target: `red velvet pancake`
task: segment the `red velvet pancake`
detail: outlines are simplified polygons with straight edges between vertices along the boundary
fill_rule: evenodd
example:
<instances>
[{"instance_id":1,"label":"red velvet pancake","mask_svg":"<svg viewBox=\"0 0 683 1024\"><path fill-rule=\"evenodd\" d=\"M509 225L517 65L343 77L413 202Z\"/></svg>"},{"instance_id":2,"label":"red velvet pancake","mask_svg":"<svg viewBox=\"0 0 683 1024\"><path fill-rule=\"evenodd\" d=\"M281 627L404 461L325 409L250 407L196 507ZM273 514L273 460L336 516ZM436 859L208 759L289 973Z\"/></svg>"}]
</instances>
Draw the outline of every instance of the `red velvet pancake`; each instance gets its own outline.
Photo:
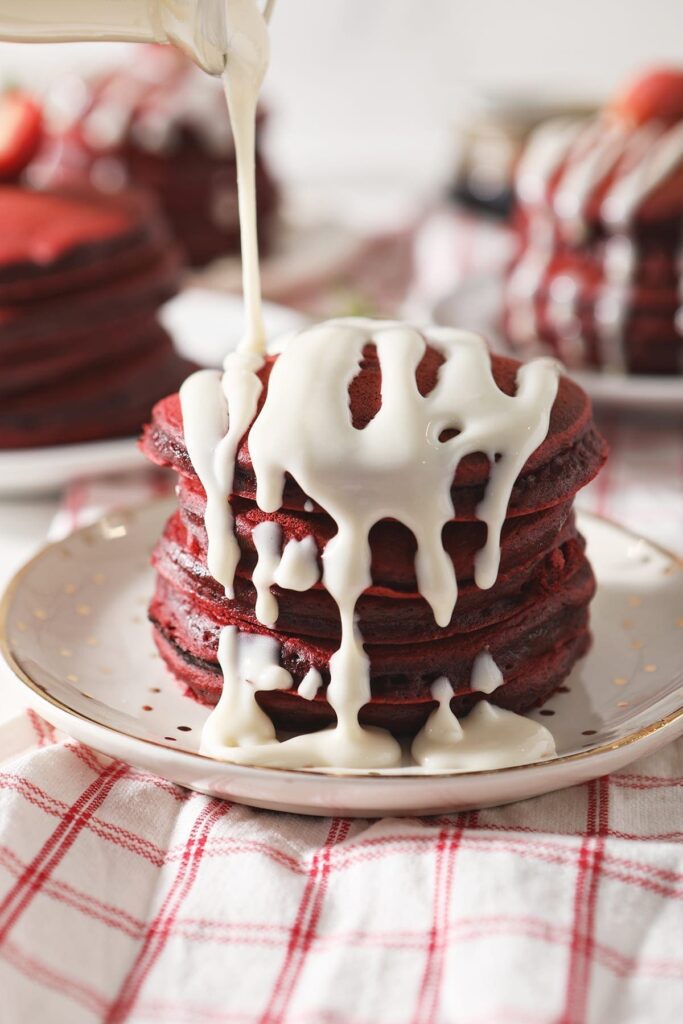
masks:
<instances>
[{"instance_id":1,"label":"red velvet pancake","mask_svg":"<svg viewBox=\"0 0 683 1024\"><path fill-rule=\"evenodd\" d=\"M53 102L59 116L48 114L48 133L38 158L29 170L30 179L42 187L82 180L110 192L128 184L154 192L189 264L199 267L222 255L240 250L235 157L226 103L220 81L209 77L171 47L139 46L133 60L112 73L81 83L84 96L69 110L69 97L74 97L73 82L65 83L64 97L57 82ZM265 250L278 203L277 189L262 156L260 139L264 119L262 113L257 122L256 179L260 239Z\"/></svg>"},{"instance_id":2,"label":"red velvet pancake","mask_svg":"<svg viewBox=\"0 0 683 1024\"><path fill-rule=\"evenodd\" d=\"M628 86L600 115L580 128L570 144L557 150L557 159L545 165L534 157L540 138L561 138L567 124L543 125L522 160L517 185L517 251L507 276L502 323L512 345L525 352L533 351L538 340L570 365L623 370L633 373L669 375L683 373L683 344L681 255L681 221L683 217L683 71L650 72ZM623 199L629 192L634 199L625 205Z\"/></svg>"},{"instance_id":3,"label":"red velvet pancake","mask_svg":"<svg viewBox=\"0 0 683 1024\"><path fill-rule=\"evenodd\" d=\"M171 341L156 319L159 305L174 294L179 264L167 233L148 200L133 193L107 198L88 190L37 193L13 186L0 187L0 445L9 448L52 445L136 434L158 397L178 385L193 368L175 353Z\"/></svg>"},{"instance_id":4,"label":"red velvet pancake","mask_svg":"<svg viewBox=\"0 0 683 1024\"><path fill-rule=\"evenodd\" d=\"M553 693L589 645L588 606L596 585L572 516L572 501L577 490L595 476L606 456L605 443L593 426L589 402L577 386L564 377L560 383L546 440L528 460L515 486L502 533L500 572L493 587L484 592L473 583L474 559L487 534L475 513L489 475L489 462L482 454L463 459L452 485L455 516L444 530L444 544L458 576L459 596L450 624L440 629L417 587L414 568L415 541L409 530L393 520L383 520L371 530L372 584L357 603L358 621L370 663L372 700L362 711L360 720L401 733L416 732L435 705L429 688L435 679L445 675L454 687L453 710L464 715L482 695L469 688L474 659L484 649L490 650L506 681L488 698L502 706L521 712ZM269 515L255 505L255 483L247 433L239 446L232 504L240 555L233 599L228 599L208 571L204 492L187 456L178 395L158 403L141 442L144 453L157 464L174 468L179 475L178 509L171 517L153 555L158 584L149 610L159 651L176 678L202 701L216 703L223 685L217 659L218 636L225 625L236 625L241 632L270 635L278 642L281 664L293 675L294 687L287 691L259 691L257 699L281 728L307 731L335 720L324 693L329 677L329 659L340 643L338 609L321 582L303 593L272 587L280 612L271 630L257 621L252 576L256 560L252 530L266 519L278 523L283 541L313 537L319 556L337 528L324 509L312 504L293 479L287 481L282 509ZM348 389L353 423L361 428L380 406L380 371L374 346L367 346L359 373ZM436 383L442 357L429 348L416 374L419 391L426 395ZM518 362L492 356L494 379L507 394L514 394ZM320 672L324 686L311 702L299 696L295 688L312 666ZM269 357L262 371L262 405L274 359Z\"/></svg>"}]
</instances>

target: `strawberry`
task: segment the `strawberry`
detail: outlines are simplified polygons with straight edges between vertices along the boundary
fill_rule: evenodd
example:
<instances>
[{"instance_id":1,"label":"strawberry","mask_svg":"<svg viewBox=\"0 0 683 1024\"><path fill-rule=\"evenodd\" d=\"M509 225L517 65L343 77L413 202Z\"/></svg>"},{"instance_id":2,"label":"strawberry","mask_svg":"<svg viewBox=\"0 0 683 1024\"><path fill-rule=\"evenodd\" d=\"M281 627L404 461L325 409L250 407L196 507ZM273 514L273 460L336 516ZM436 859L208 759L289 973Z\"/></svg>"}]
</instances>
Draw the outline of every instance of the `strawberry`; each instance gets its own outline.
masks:
<instances>
[{"instance_id":1,"label":"strawberry","mask_svg":"<svg viewBox=\"0 0 683 1024\"><path fill-rule=\"evenodd\" d=\"M21 92L12 90L0 95L0 181L15 181L30 161L38 148L42 137L42 115L40 106L32 99Z\"/></svg>"},{"instance_id":2,"label":"strawberry","mask_svg":"<svg viewBox=\"0 0 683 1024\"><path fill-rule=\"evenodd\" d=\"M614 114L624 120L639 126L651 120L658 120L672 125L683 118L683 70L663 68L643 74L630 82L616 94L609 107Z\"/></svg>"}]
</instances>

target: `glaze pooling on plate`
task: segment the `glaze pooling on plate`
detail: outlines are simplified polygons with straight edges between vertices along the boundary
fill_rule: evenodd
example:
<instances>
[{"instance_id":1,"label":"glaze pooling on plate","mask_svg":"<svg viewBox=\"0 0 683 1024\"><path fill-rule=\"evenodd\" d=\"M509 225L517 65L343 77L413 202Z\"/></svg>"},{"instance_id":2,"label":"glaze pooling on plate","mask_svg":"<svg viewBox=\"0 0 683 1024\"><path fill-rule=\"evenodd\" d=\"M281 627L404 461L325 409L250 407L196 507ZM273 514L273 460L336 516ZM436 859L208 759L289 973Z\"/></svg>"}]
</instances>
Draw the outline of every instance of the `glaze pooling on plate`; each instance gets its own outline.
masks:
<instances>
[{"instance_id":1,"label":"glaze pooling on plate","mask_svg":"<svg viewBox=\"0 0 683 1024\"><path fill-rule=\"evenodd\" d=\"M327 322L290 337L272 366L265 399L248 432L250 454L257 483L256 502L266 514L280 509L287 474L333 519L338 530L322 552L323 584L338 606L342 641L331 659L327 698L337 716L337 727L277 743L270 721L255 701L259 680L245 680L239 670L239 637L234 626L225 628L218 649L224 680L221 698L204 731L204 749L214 755L254 763L300 766L387 767L401 762L400 744L386 731L361 727L358 712L370 700L370 671L356 617L357 600L371 583L369 532L378 521L391 518L405 525L416 538L415 569L418 587L440 627L449 624L458 594L453 564L442 543L442 529L455 515L450 489L461 459L482 451L490 461L489 481L476 515L487 525L487 538L475 561L475 583L484 590L496 582L500 557L500 535L513 485L529 457L545 439L558 383L558 366L553 360L538 360L519 369L515 396L506 395L494 381L489 354L481 337L456 330L432 328L423 333L402 323L348 319ZM206 491L209 567L230 597L239 553L228 503L234 474L237 441L245 434L261 389L258 357L242 349L228 358L223 378L205 371L195 375L180 389L184 431L191 459ZM268 588L281 563L276 525L264 522L256 530L257 565L254 574L257 620L269 627L277 616L277 605ZM363 430L353 426L347 393L368 344L376 348L382 379L381 406ZM424 395L417 389L416 372L429 345L443 359L434 389ZM283 689L292 685L283 675Z\"/></svg>"},{"instance_id":2,"label":"glaze pooling on plate","mask_svg":"<svg viewBox=\"0 0 683 1024\"><path fill-rule=\"evenodd\" d=\"M226 24L226 38L229 42L229 52L223 75L223 81L231 122L236 156L243 292L247 316L246 334L243 345L246 351L262 353L265 346L265 331L262 316L257 221L255 147L256 115L259 92L269 63L270 43L266 20L255 0L230 0L223 7ZM271 13L274 5L274 0L268 7Z\"/></svg>"}]
</instances>

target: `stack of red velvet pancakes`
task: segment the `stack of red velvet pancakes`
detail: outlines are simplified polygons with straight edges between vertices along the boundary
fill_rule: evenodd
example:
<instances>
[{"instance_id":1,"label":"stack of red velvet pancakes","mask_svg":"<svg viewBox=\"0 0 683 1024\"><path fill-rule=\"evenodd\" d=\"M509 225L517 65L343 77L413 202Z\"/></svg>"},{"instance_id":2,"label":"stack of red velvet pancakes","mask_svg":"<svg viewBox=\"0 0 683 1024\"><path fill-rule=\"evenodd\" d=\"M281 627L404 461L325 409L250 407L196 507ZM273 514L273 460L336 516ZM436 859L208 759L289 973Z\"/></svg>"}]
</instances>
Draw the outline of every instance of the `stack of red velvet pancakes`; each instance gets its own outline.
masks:
<instances>
[{"instance_id":1,"label":"stack of red velvet pancakes","mask_svg":"<svg viewBox=\"0 0 683 1024\"><path fill-rule=\"evenodd\" d=\"M589 366L641 374L675 374L683 372L683 261L683 71L658 71L639 78L592 120L580 122L559 120L543 124L532 137L516 174L518 249L506 282L503 328L510 341L521 353L534 354L539 341L571 366Z\"/></svg>"},{"instance_id":2,"label":"stack of red velvet pancakes","mask_svg":"<svg viewBox=\"0 0 683 1024\"><path fill-rule=\"evenodd\" d=\"M134 58L113 72L81 83L80 91L74 88L73 77L55 85L48 107L48 135L30 173L31 181L41 186L83 180L110 193L128 184L154 192L189 264L200 266L219 256L240 249L235 152L225 98L220 81L205 74L180 53L169 47L144 46L136 50ZM261 153L260 138L264 117L260 114L257 121L256 184L260 240L265 248L277 208L278 192Z\"/></svg>"},{"instance_id":3,"label":"stack of red velvet pancakes","mask_svg":"<svg viewBox=\"0 0 683 1024\"><path fill-rule=\"evenodd\" d=\"M137 434L155 400L177 387L192 368L175 353L170 339L157 320L158 306L176 292L177 258L166 231L146 199L130 194L108 199L90 192L35 193L9 185L0 188L0 448L17 448L51 445Z\"/></svg>"},{"instance_id":4,"label":"stack of red velvet pancakes","mask_svg":"<svg viewBox=\"0 0 683 1024\"><path fill-rule=\"evenodd\" d=\"M497 582L485 591L474 584L474 557L486 539L486 527L476 519L491 468L485 455L469 455L460 463L451 490L456 517L444 527L444 543L459 578L459 595L450 623L441 629L417 587L414 566L416 544L409 530L394 520L382 520L371 529L372 583L355 608L370 666L372 699L359 714L361 722L386 727L399 734L416 733L436 704L429 688L437 678L446 677L453 686L452 710L464 715L483 695L469 686L477 654L489 651L505 680L487 699L505 708L520 712L549 697L590 645L588 606L596 586L572 512L573 497L598 471L606 456L605 444L593 425L589 401L577 385L561 378L546 439L528 460L514 486L502 534L502 556ZM228 624L243 632L269 635L277 640L282 664L294 681L290 690L259 690L257 700L280 728L306 731L335 721L325 695L330 658L340 645L340 626L337 606L320 582L303 593L272 586L280 610L273 629L264 627L256 618L252 576L257 560L253 530L266 519L279 524L283 541L313 537L319 558L337 527L324 509L312 503L293 478L287 476L282 507L269 515L257 507L248 431L239 444L231 500L240 555L233 599L229 599L207 569L206 496L187 454L179 396L174 395L157 404L141 445L152 462L173 468L179 474L179 507L167 524L154 556L158 582L150 610L156 643L171 672L204 703L215 704L221 692L222 679L217 657L219 633ZM373 418L380 404L381 375L375 351L369 347L348 393L353 426L361 428ZM441 357L429 346L417 370L417 387L424 396L436 386ZM510 359L492 357L492 372L502 392L515 394L518 364ZM295 689L312 666L322 675L323 685L313 699L305 699ZM263 406L275 357L268 357L260 373L263 386L259 408Z\"/></svg>"}]
</instances>

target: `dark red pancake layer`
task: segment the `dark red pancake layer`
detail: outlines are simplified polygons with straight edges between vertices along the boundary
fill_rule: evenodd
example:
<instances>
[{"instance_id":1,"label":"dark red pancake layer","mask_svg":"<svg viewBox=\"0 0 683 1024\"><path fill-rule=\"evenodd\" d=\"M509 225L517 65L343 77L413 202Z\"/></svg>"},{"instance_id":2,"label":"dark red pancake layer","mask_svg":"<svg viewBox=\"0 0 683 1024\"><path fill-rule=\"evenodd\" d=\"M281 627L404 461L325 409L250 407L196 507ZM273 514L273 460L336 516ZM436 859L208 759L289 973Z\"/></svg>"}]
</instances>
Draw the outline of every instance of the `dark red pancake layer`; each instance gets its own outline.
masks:
<instances>
[{"instance_id":1,"label":"dark red pancake layer","mask_svg":"<svg viewBox=\"0 0 683 1024\"><path fill-rule=\"evenodd\" d=\"M405 589L396 589L374 577L375 583L360 599L357 607L360 628L366 642L400 644L441 639L457 633L473 631L489 623L500 621L524 607L534 605L543 593L552 592L572 566L583 560L582 548L572 517L555 537L552 548L532 552L524 562L501 570L495 585L487 591L480 590L471 579L459 579L458 603L450 624L442 628L435 624L432 611L417 590L411 557L399 563L400 555L396 550L396 563L413 575L413 579L406 578ZM192 595L217 622L233 615L261 630L255 615L255 590L251 582L250 557L241 561L236 578L234 599L229 600L206 570L206 544L188 544L188 534L180 517L178 513L169 522L156 550L155 563L160 576L173 588ZM278 631L298 636L340 640L337 606L320 583L306 592L287 592L274 585L271 590L279 599ZM461 531L463 550L470 539L466 528ZM467 553L472 560L477 549L473 546ZM457 529L451 532L452 543L457 541ZM392 609L391 617L386 614L389 601Z\"/></svg>"},{"instance_id":2,"label":"dark red pancake layer","mask_svg":"<svg viewBox=\"0 0 683 1024\"><path fill-rule=\"evenodd\" d=\"M46 446L137 434L158 396L176 387L193 368L176 354L170 339L157 320L158 306L175 293L178 262L166 232L147 200L133 194L107 199L91 192L37 193L5 186L0 195L0 448Z\"/></svg>"},{"instance_id":3,"label":"dark red pancake layer","mask_svg":"<svg viewBox=\"0 0 683 1024\"><path fill-rule=\"evenodd\" d=\"M260 522L273 521L280 526L283 540L301 540L310 534L321 552L335 532L334 522L322 512L292 512L286 510L265 514L252 503L240 498L233 498L232 504L237 539L242 553L238 573L249 578L256 561L252 532ZM535 557L541 557L558 544L561 531L565 530L571 517L571 504L567 502L529 515L508 518L504 524L501 537L501 574L510 572ZM384 520L370 531L371 567L374 588L385 589L397 594L416 592L414 565L416 545L413 535L404 525L392 520ZM478 521L454 520L445 526L442 538L461 584L472 580L474 575L474 556L485 541L486 527ZM186 532L179 542L191 555L205 561L206 535L203 520L206 504L199 482L185 478L178 484L180 528ZM173 521L169 521L168 531L175 531Z\"/></svg>"},{"instance_id":4,"label":"dark red pancake layer","mask_svg":"<svg viewBox=\"0 0 683 1024\"><path fill-rule=\"evenodd\" d=\"M365 721L400 732L413 732L420 728L434 704L428 687L437 677L446 676L454 686L456 714L467 712L483 695L470 691L469 680L476 655L487 648L503 671L506 682L491 695L492 702L519 712L545 700L561 683L590 642L587 606L594 592L594 581L587 561L582 568L553 595L549 595L533 610L513 615L505 623L426 644L394 645L365 645L371 664L372 700L361 717ZM172 672L200 699L213 705L221 694L222 678L215 657L221 624L234 624L243 632L257 631L236 617L220 624L197 610L197 600L180 592L168 593L164 581L160 581L150 609L157 644ZM334 721L334 715L321 691L313 701L305 701L292 690L259 693L259 702L270 712L278 712L277 724L284 728L308 729ZM259 626L258 633L272 635L280 642L281 663L298 683L313 664L327 682L327 664L337 644L274 633ZM214 652L211 658L201 658L190 649L198 642Z\"/></svg>"},{"instance_id":5,"label":"dark red pancake layer","mask_svg":"<svg viewBox=\"0 0 683 1024\"><path fill-rule=\"evenodd\" d=\"M482 696L469 690L473 661L483 649L491 651L506 680L491 698L501 706L521 711L546 698L558 686L590 643L587 608L596 585L571 513L574 493L594 476L606 456L605 443L593 426L588 400L576 385L562 378L546 440L530 458L517 483L502 534L500 574L493 588L482 592L473 581L475 556L485 540L486 529L474 516L490 471L487 458L475 455L463 461L452 487L455 517L444 529L444 544L458 576L459 596L450 624L441 630L417 588L414 569L415 541L409 530L394 521L380 521L370 533L373 583L357 603L359 625L370 662L372 699L361 715L363 721L406 733L417 731L434 705L429 686L437 677L447 676L454 688L453 708L462 715ZM292 675L295 684L291 691L259 692L258 700L281 728L305 730L331 723L335 717L323 694L329 677L328 664L340 641L338 609L320 582L303 594L272 586L280 610L273 630L265 628L255 617L255 591L251 579L256 560L252 530L265 519L280 525L282 541L313 536L320 555L337 528L321 507L303 510L307 497L293 480L287 482L283 509L265 515L254 502L255 481L246 436L240 445L232 506L240 555L233 599L228 600L206 568L205 494L190 464L184 442L178 396L159 402L142 440L143 451L155 462L179 472L179 509L169 520L154 554L158 585L150 609L157 645L172 673L200 699L215 704L223 685L216 653L221 628L233 624L242 632L271 635L279 645L281 663ZM374 349L367 348L360 371L349 390L352 419L357 428L368 422L379 404L380 373ZM430 349L417 372L418 387L426 395L436 383L441 358ZM513 395L518 363L493 356L493 373L502 389ZM322 674L323 688L312 702L299 697L295 688L312 665ZM265 391L272 361L262 370Z\"/></svg>"}]
</instances>

